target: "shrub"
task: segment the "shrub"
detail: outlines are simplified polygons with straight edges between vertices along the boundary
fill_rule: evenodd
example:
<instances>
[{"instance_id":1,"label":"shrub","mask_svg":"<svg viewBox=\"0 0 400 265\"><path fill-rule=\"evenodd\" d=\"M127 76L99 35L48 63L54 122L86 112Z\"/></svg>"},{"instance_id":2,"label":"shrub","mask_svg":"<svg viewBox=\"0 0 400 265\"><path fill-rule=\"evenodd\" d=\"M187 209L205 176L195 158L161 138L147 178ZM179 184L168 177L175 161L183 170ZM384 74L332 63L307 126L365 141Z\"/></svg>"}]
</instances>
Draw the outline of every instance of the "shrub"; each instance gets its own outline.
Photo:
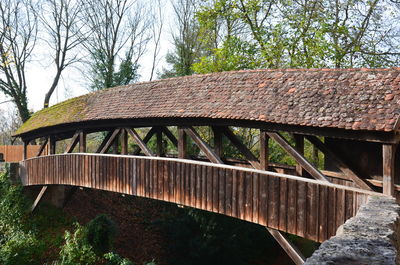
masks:
<instances>
[{"instance_id":1,"label":"shrub","mask_svg":"<svg viewBox=\"0 0 400 265\"><path fill-rule=\"evenodd\" d=\"M35 236L30 233L26 233L22 231L14 231L8 239L1 245L0 252L0 264L6 265L25 264L38 264L38 257L42 256L45 250L44 244L37 240Z\"/></svg>"},{"instance_id":2,"label":"shrub","mask_svg":"<svg viewBox=\"0 0 400 265\"><path fill-rule=\"evenodd\" d=\"M92 220L87 224L87 232L86 236L89 243L93 248L96 254L102 255L108 252L112 249L114 241L117 231L116 224L106 215L103 214L98 216Z\"/></svg>"},{"instance_id":3,"label":"shrub","mask_svg":"<svg viewBox=\"0 0 400 265\"><path fill-rule=\"evenodd\" d=\"M110 253L104 254L104 258L108 261L108 264L113 265L133 265L135 264L128 259L120 257L118 254L111 252Z\"/></svg>"},{"instance_id":4,"label":"shrub","mask_svg":"<svg viewBox=\"0 0 400 265\"><path fill-rule=\"evenodd\" d=\"M85 229L77 223L75 223L76 228L75 232L71 233L68 231L65 232L64 240L65 238L65 243L62 247L60 253L61 265L75 265L77 264L86 265L94 264L98 259L92 248L85 239Z\"/></svg>"}]
</instances>

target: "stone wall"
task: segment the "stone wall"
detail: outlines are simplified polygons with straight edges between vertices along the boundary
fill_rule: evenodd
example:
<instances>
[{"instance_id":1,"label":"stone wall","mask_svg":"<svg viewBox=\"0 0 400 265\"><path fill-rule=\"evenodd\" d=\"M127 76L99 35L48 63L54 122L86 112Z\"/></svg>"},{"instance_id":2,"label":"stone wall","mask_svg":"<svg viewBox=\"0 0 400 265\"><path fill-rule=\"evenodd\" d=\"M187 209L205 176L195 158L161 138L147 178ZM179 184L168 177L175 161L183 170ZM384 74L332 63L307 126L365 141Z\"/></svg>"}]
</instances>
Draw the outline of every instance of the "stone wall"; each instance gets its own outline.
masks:
<instances>
[{"instance_id":1,"label":"stone wall","mask_svg":"<svg viewBox=\"0 0 400 265\"><path fill-rule=\"evenodd\" d=\"M334 265L332 264L351 265L400 264L400 260L397 255L399 249L400 229L400 224L399 220L400 214L400 207L393 198L375 196L377 197L369 197L367 203L361 207L356 216L350 219L338 229L337 235L321 244L320 248L314 252L312 256L306 260L305 265L321 265L325 264Z\"/></svg>"}]
</instances>

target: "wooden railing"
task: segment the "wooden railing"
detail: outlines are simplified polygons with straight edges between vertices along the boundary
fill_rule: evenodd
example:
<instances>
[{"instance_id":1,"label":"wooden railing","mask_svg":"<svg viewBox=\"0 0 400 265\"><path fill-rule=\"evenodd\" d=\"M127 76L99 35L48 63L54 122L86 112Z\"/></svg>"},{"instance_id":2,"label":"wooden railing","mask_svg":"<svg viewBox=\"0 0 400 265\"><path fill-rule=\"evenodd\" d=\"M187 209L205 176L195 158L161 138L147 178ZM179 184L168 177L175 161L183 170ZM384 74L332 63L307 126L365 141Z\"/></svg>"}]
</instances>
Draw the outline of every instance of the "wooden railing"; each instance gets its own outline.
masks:
<instances>
[{"instance_id":1,"label":"wooden railing","mask_svg":"<svg viewBox=\"0 0 400 265\"><path fill-rule=\"evenodd\" d=\"M19 162L19 161L23 160L23 155L24 151L23 149L23 145L0 145L0 153L2 153L4 158L5 162ZM39 145L28 145L27 148L27 157L30 158L36 156L37 153L40 147Z\"/></svg>"},{"instance_id":2,"label":"wooden railing","mask_svg":"<svg viewBox=\"0 0 400 265\"><path fill-rule=\"evenodd\" d=\"M374 195L381 196L381 194L304 178L271 172L183 159L152 157L112 155L89 154L70 154L54 155L32 158L21 162L21 178L24 185L49 185L53 184L78 186L116 192L155 199L166 201L230 216L321 242L335 234L338 227L356 214L360 205L365 203L368 195Z\"/></svg>"}]
</instances>

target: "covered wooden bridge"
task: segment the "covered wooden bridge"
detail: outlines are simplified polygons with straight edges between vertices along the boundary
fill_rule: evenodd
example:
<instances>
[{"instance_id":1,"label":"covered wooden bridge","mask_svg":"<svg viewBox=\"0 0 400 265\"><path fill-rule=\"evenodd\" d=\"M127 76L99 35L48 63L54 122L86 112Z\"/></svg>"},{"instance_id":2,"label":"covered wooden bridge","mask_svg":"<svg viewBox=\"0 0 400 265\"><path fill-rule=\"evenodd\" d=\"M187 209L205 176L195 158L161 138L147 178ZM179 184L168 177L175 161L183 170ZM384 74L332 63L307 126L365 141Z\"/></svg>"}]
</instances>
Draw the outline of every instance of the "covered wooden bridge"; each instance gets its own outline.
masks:
<instances>
[{"instance_id":1,"label":"covered wooden bridge","mask_svg":"<svg viewBox=\"0 0 400 265\"><path fill-rule=\"evenodd\" d=\"M45 192L63 192L59 185L99 189L156 199L223 214L265 226L298 265L305 260L280 231L286 232L321 242L335 234L338 227L357 213L359 206L364 203L369 195L382 196L396 196L399 189L400 157L397 147L399 142L400 92L400 69L297 70L262 70L230 72L174 78L113 88L71 99L34 114L15 134L25 142L25 146L34 141L43 143L36 156L21 162L21 175L24 186L38 185L43 187L35 202L34 208ZM296 161L296 167L269 162L269 144L272 140ZM324 168L319 168L304 157L305 141L324 154ZM250 128L256 132L257 154L234 133L239 128ZM90 134L104 132L98 146L90 151L86 140ZM227 147L236 149L245 160L223 156ZM71 138L66 149L59 152L58 143ZM210 137L202 137L200 132L203 127L209 127ZM166 141L175 146L172 151L166 149ZM149 128L141 137L139 128ZM195 145L200 152L193 153ZM153 147L148 144L155 138Z\"/></svg>"}]
</instances>

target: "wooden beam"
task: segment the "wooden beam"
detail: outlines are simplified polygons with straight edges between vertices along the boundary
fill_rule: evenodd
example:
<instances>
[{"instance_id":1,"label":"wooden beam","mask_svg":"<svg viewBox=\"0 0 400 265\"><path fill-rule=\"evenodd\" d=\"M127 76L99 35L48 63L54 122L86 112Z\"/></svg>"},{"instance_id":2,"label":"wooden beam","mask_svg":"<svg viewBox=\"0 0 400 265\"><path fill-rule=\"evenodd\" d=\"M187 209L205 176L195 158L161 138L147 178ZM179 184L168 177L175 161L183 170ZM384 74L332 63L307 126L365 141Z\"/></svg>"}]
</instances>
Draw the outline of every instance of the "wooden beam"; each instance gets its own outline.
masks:
<instances>
[{"instance_id":1,"label":"wooden beam","mask_svg":"<svg viewBox=\"0 0 400 265\"><path fill-rule=\"evenodd\" d=\"M29 142L25 141L23 143L23 160L26 160L27 158L27 149L28 143Z\"/></svg>"},{"instance_id":2,"label":"wooden beam","mask_svg":"<svg viewBox=\"0 0 400 265\"><path fill-rule=\"evenodd\" d=\"M104 146L100 152L102 154L106 153L111 146L114 142L118 136L121 130L120 128L116 129L115 129L107 141L104 145Z\"/></svg>"},{"instance_id":3,"label":"wooden beam","mask_svg":"<svg viewBox=\"0 0 400 265\"><path fill-rule=\"evenodd\" d=\"M245 144L243 144L241 140L234 134L232 130L231 130L227 127L221 127L221 129L223 133L239 151L245 156L248 161L253 167L257 169L261 169L261 166L256 156L249 150Z\"/></svg>"},{"instance_id":4,"label":"wooden beam","mask_svg":"<svg viewBox=\"0 0 400 265\"><path fill-rule=\"evenodd\" d=\"M163 148L162 130L160 127L159 127L157 127L156 138L156 154L159 158L160 157L164 155Z\"/></svg>"},{"instance_id":5,"label":"wooden beam","mask_svg":"<svg viewBox=\"0 0 400 265\"><path fill-rule=\"evenodd\" d=\"M184 128L180 127L178 127L178 158L184 159L187 158L187 136L185 131Z\"/></svg>"},{"instance_id":6,"label":"wooden beam","mask_svg":"<svg viewBox=\"0 0 400 265\"><path fill-rule=\"evenodd\" d=\"M211 162L216 163L223 164L222 160L220 158L212 149L207 143L203 141L199 134L197 133L193 127L186 127L188 128L184 128L184 130L191 138L196 144L200 149L207 157Z\"/></svg>"},{"instance_id":7,"label":"wooden beam","mask_svg":"<svg viewBox=\"0 0 400 265\"><path fill-rule=\"evenodd\" d=\"M394 196L395 194L395 159L396 145L387 144L383 144L382 146L383 162L383 194L390 196Z\"/></svg>"},{"instance_id":8,"label":"wooden beam","mask_svg":"<svg viewBox=\"0 0 400 265\"><path fill-rule=\"evenodd\" d=\"M96 151L96 153L100 153L101 151L104 147L108 141L111 137L113 133L113 131L108 131L105 137L99 146Z\"/></svg>"},{"instance_id":9,"label":"wooden beam","mask_svg":"<svg viewBox=\"0 0 400 265\"><path fill-rule=\"evenodd\" d=\"M364 179L359 176L351 169L346 164L332 149L325 144L318 138L314 136L306 136L306 139L309 141L322 152L327 156L333 160L341 171L346 175L360 188L368 190L373 190L365 181Z\"/></svg>"},{"instance_id":10,"label":"wooden beam","mask_svg":"<svg viewBox=\"0 0 400 265\"><path fill-rule=\"evenodd\" d=\"M260 131L259 147L260 149L260 169L263 170L268 170L269 166L269 137L266 132L267 131L261 130Z\"/></svg>"},{"instance_id":11,"label":"wooden beam","mask_svg":"<svg viewBox=\"0 0 400 265\"><path fill-rule=\"evenodd\" d=\"M154 156L153 152L148 148L146 144L140 137L134 129L126 128L127 132L133 137L133 139L135 142L145 154L145 155L150 156Z\"/></svg>"},{"instance_id":12,"label":"wooden beam","mask_svg":"<svg viewBox=\"0 0 400 265\"><path fill-rule=\"evenodd\" d=\"M173 144L176 147L178 147L178 141L174 135L167 127L163 126L161 128L163 132L167 137Z\"/></svg>"},{"instance_id":13,"label":"wooden beam","mask_svg":"<svg viewBox=\"0 0 400 265\"><path fill-rule=\"evenodd\" d=\"M128 153L128 134L126 129L122 129L121 132L121 154L123 155L127 155Z\"/></svg>"},{"instance_id":14,"label":"wooden beam","mask_svg":"<svg viewBox=\"0 0 400 265\"><path fill-rule=\"evenodd\" d=\"M112 153L114 154L118 154L119 152L119 136L121 133L123 129L120 129L120 134L115 137L114 141L112 143Z\"/></svg>"},{"instance_id":15,"label":"wooden beam","mask_svg":"<svg viewBox=\"0 0 400 265\"><path fill-rule=\"evenodd\" d=\"M300 155L304 156L304 136L298 134L294 134L293 136L295 141L295 148ZM303 173L303 168L298 162L296 165L296 172L298 176L303 176L304 172Z\"/></svg>"},{"instance_id":16,"label":"wooden beam","mask_svg":"<svg viewBox=\"0 0 400 265\"><path fill-rule=\"evenodd\" d=\"M330 181L316 168L309 162L293 147L280 135L277 133L273 133L269 132L268 135L273 139L290 155L312 176L316 179L328 182Z\"/></svg>"},{"instance_id":17,"label":"wooden beam","mask_svg":"<svg viewBox=\"0 0 400 265\"><path fill-rule=\"evenodd\" d=\"M50 136L49 139L49 154L51 155L56 153L56 141L54 136Z\"/></svg>"},{"instance_id":18,"label":"wooden beam","mask_svg":"<svg viewBox=\"0 0 400 265\"><path fill-rule=\"evenodd\" d=\"M219 126L213 126L212 128L213 132L214 146L214 152L220 157L222 157L223 153L223 141L222 137L223 135L221 130Z\"/></svg>"},{"instance_id":19,"label":"wooden beam","mask_svg":"<svg viewBox=\"0 0 400 265\"><path fill-rule=\"evenodd\" d=\"M148 142L156 132L156 128L154 127L149 130L149 131L143 139L143 143L147 144ZM142 149L139 146L133 153L134 155L138 155Z\"/></svg>"},{"instance_id":20,"label":"wooden beam","mask_svg":"<svg viewBox=\"0 0 400 265\"><path fill-rule=\"evenodd\" d=\"M44 142L42 143L39 149L37 155L36 153L36 157L39 157L43 152L47 144L48 140L48 138L45 138Z\"/></svg>"},{"instance_id":21,"label":"wooden beam","mask_svg":"<svg viewBox=\"0 0 400 265\"><path fill-rule=\"evenodd\" d=\"M79 152L84 153L86 152L86 133L82 131L80 131L79 134Z\"/></svg>"},{"instance_id":22,"label":"wooden beam","mask_svg":"<svg viewBox=\"0 0 400 265\"><path fill-rule=\"evenodd\" d=\"M34 211L39 203L48 187L49 186L43 186L41 190L35 200L30 210L32 212Z\"/></svg>"},{"instance_id":23,"label":"wooden beam","mask_svg":"<svg viewBox=\"0 0 400 265\"><path fill-rule=\"evenodd\" d=\"M305 262L305 258L301 253L282 233L277 230L266 227L269 232L275 239L285 251L296 265L300 265L304 263Z\"/></svg>"},{"instance_id":24,"label":"wooden beam","mask_svg":"<svg viewBox=\"0 0 400 265\"><path fill-rule=\"evenodd\" d=\"M71 153L75 147L78 142L80 134L80 131L77 131L72 138L64 153Z\"/></svg>"}]
</instances>

